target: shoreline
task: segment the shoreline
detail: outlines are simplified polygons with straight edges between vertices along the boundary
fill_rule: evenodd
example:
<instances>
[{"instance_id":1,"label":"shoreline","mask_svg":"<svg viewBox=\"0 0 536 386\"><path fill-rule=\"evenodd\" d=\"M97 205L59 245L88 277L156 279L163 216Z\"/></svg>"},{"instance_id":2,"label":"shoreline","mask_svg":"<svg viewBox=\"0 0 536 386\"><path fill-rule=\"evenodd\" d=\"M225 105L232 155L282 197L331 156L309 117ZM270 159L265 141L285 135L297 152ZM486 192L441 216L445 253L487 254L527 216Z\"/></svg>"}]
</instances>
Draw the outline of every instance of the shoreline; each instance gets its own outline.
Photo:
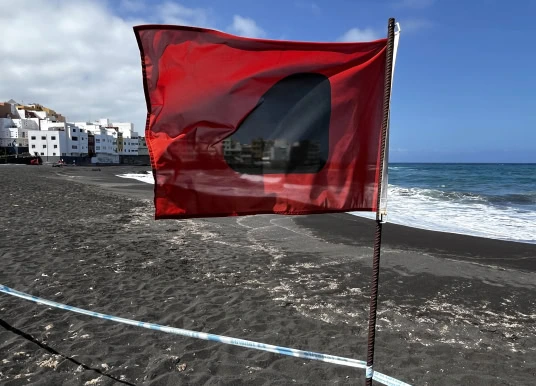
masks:
<instances>
[{"instance_id":1,"label":"shoreline","mask_svg":"<svg viewBox=\"0 0 536 386\"><path fill-rule=\"evenodd\" d=\"M153 220L152 185L115 176L113 169L94 171L75 166L68 170L10 167L0 169L2 179L0 209L4 230L0 234L4 267L0 272L0 283L37 296L86 309L137 320L363 360L366 356L367 324L374 221L347 214L299 216L270 215L189 220ZM388 223L383 228L375 370L412 384L530 385L536 374L536 246L415 229ZM364 371L137 329L40 306L1 294L2 320L91 367L138 385L213 384L356 384L364 381ZM93 370L80 370L61 358L55 357L10 331L0 328L0 384L114 384Z\"/></svg>"},{"instance_id":2,"label":"shoreline","mask_svg":"<svg viewBox=\"0 0 536 386\"><path fill-rule=\"evenodd\" d=\"M462 236L472 237L489 240L503 241L505 242L518 243L532 245L536 245L536 240L523 240L511 239L499 238L487 237L479 235L475 235L467 233L457 232L429 228L409 225L397 222L393 222L389 221L389 215L386 215L387 220L385 224L391 224L412 229L432 232L452 234ZM363 216L358 215L351 213L346 213L353 216L369 220L370 221L375 221L374 219Z\"/></svg>"},{"instance_id":3,"label":"shoreline","mask_svg":"<svg viewBox=\"0 0 536 386\"><path fill-rule=\"evenodd\" d=\"M473 237L478 239L482 239L508 242L520 244L536 245L536 239L532 240L523 240L499 238L488 237L480 235L436 229L433 229L422 226L422 227L394 222L389 222L389 215L387 215L387 224L413 229L417 231L422 231L442 233L468 237ZM118 174L145 174L146 170L150 172L150 168L143 166L121 165L117 166L103 166L103 168L110 168L106 170L103 170L106 177L113 181L115 177L118 177ZM371 221L375 221L372 219L367 217L367 215L363 215L347 212L345 213L340 213L339 215L345 214L354 217ZM151 187L151 193L155 185L145 183ZM361 212L372 215L374 214L370 212ZM88 168L90 167L81 166L80 168Z\"/></svg>"}]
</instances>

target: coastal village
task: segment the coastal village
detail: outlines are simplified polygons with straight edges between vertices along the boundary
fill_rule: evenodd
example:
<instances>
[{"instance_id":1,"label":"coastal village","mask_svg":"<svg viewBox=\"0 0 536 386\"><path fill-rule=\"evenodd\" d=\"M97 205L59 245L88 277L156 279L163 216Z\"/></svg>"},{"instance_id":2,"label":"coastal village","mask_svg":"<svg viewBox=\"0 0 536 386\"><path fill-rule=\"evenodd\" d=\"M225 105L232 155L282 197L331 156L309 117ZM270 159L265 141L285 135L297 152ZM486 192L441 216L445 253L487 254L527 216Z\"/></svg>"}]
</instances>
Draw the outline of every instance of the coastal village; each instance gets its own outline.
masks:
<instances>
[{"instance_id":1,"label":"coastal village","mask_svg":"<svg viewBox=\"0 0 536 386\"><path fill-rule=\"evenodd\" d=\"M148 148L144 137L134 130L134 124L130 122L113 122L109 119L105 118L90 122L68 122L66 117L52 109L37 103L23 104L12 99L6 102L0 102L0 163L13 162L29 157L40 157L43 163L62 164L149 164ZM224 157L227 163L237 170L253 172L257 169L273 169L279 171L288 169L301 170L318 170L325 162L326 154L319 141L312 138L304 141L290 141L284 138L273 140L259 136L250 139L250 144L233 137L226 138L222 141ZM194 154L187 154L189 149L183 149L183 159L186 163Z\"/></svg>"},{"instance_id":2,"label":"coastal village","mask_svg":"<svg viewBox=\"0 0 536 386\"><path fill-rule=\"evenodd\" d=\"M61 114L51 109L37 103L23 104L13 100L0 103L0 162L10 160L15 161L24 157L37 156L45 163L76 164L108 164L131 163L138 164L148 160L148 152L145 138L134 130L134 124L129 122L114 122L106 118L90 122L70 122Z\"/></svg>"}]
</instances>

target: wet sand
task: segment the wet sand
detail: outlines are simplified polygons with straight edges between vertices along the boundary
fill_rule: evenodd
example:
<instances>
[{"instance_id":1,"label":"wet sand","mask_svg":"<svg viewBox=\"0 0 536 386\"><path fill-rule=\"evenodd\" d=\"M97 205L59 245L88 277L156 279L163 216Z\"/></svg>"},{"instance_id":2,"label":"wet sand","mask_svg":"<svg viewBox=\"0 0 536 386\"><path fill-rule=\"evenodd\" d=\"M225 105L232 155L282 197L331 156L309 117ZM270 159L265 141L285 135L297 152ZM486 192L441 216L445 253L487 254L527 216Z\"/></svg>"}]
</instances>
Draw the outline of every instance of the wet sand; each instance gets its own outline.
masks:
<instances>
[{"instance_id":1,"label":"wet sand","mask_svg":"<svg viewBox=\"0 0 536 386\"><path fill-rule=\"evenodd\" d=\"M187 220L153 220L152 185L114 176L118 174L148 170L142 167L98 167L0 166L0 255L2 263L0 283L37 296L78 307L122 317L365 360L368 308L374 224L368 220L344 214L287 217L275 215ZM532 385L536 377L536 246L421 230L386 223L383 237L375 369L414 385ZM212 385L363 384L364 371L166 334L54 309L0 293L0 385L106 385L125 384L148 385ZM54 350L56 354L22 336L21 332Z\"/></svg>"}]
</instances>

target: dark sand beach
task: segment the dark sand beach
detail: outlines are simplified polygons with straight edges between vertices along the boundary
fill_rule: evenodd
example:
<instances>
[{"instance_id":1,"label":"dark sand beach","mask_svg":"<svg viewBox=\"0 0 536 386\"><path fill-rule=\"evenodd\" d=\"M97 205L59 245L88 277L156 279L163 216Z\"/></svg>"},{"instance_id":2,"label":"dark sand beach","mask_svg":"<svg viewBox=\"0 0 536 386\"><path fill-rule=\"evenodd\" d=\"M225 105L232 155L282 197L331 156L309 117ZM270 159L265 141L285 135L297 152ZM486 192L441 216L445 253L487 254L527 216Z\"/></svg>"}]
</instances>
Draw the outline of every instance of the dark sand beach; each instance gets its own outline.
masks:
<instances>
[{"instance_id":1,"label":"dark sand beach","mask_svg":"<svg viewBox=\"0 0 536 386\"><path fill-rule=\"evenodd\" d=\"M153 220L152 185L114 175L148 170L142 167L86 167L14 166L0 166L0 284L50 300L121 317L364 360L366 356L367 324L374 224L369 220L343 214L292 217L264 216L186 220ZM536 245L516 243L420 230L386 223L383 237L375 360L375 370L416 385L532 385L536 383ZM283 385L364 384L364 370L290 357L157 332L55 309L0 293L0 385Z\"/></svg>"}]
</instances>

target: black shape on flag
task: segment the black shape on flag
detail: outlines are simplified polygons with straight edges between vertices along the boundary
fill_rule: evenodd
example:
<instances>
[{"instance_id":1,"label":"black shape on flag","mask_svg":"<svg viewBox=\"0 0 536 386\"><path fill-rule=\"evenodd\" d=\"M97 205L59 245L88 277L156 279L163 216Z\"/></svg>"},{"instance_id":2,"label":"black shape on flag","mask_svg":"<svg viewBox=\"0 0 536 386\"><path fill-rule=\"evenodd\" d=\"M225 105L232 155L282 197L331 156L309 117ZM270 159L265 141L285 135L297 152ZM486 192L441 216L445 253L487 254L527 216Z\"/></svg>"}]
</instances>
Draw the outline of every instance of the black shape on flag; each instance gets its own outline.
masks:
<instances>
[{"instance_id":1,"label":"black shape on flag","mask_svg":"<svg viewBox=\"0 0 536 386\"><path fill-rule=\"evenodd\" d=\"M331 88L329 80L326 76L316 73L299 73L285 77L273 85L260 99L256 107L243 121L234 134L223 141L223 150L225 159L229 166L239 173L252 174L318 173L327 162L329 150L329 130L331 114Z\"/></svg>"}]
</instances>

